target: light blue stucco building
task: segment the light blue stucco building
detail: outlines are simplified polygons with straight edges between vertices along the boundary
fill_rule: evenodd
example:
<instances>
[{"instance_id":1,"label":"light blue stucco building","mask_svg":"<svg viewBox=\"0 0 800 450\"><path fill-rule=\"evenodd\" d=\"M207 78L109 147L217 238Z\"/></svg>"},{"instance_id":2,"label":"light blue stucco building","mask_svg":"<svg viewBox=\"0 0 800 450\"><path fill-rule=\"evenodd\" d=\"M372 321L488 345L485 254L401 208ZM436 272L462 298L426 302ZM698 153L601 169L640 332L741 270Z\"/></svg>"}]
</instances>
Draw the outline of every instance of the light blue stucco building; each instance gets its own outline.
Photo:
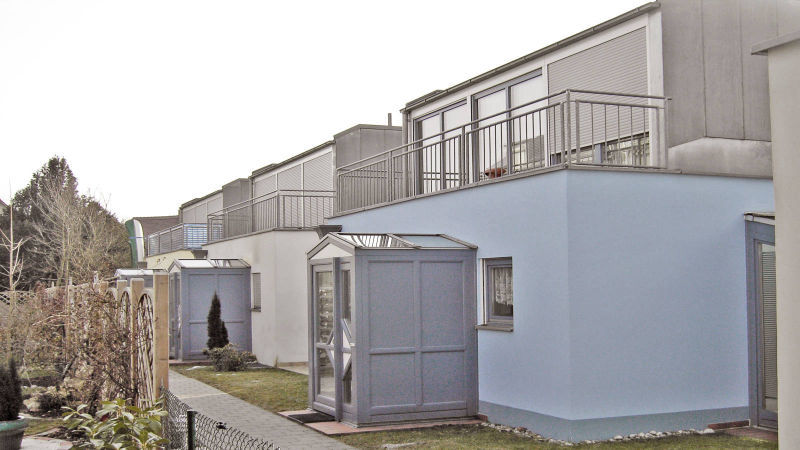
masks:
<instances>
[{"instance_id":1,"label":"light blue stucco building","mask_svg":"<svg viewBox=\"0 0 800 450\"><path fill-rule=\"evenodd\" d=\"M494 422L525 427L548 436L574 441L611 437L620 434L705 427L709 424L748 418L748 350L743 212L773 208L771 180L617 170L589 170L572 168L394 204L331 219L347 232L447 233L478 245L477 259L508 257L513 261L514 293L513 330L478 329L479 411ZM483 292L481 276L475 290Z\"/></svg>"}]
</instances>

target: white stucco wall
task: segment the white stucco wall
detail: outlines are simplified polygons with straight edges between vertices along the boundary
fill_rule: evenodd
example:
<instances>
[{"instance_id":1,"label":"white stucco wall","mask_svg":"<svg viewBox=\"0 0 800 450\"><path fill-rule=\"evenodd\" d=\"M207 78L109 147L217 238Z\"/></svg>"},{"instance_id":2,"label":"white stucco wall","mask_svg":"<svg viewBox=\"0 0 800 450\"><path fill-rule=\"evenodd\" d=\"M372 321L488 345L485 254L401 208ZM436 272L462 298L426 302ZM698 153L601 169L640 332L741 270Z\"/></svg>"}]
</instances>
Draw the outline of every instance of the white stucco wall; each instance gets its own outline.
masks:
<instances>
[{"instance_id":1,"label":"white stucco wall","mask_svg":"<svg viewBox=\"0 0 800 450\"><path fill-rule=\"evenodd\" d=\"M251 265L251 273L261 273L261 311L252 311L252 342L253 352L261 363L271 365L290 363L307 362L308 355L307 276L306 252L319 241L315 231L271 231L204 245L209 258L239 258Z\"/></svg>"},{"instance_id":2,"label":"white stucco wall","mask_svg":"<svg viewBox=\"0 0 800 450\"><path fill-rule=\"evenodd\" d=\"M800 312L800 280L797 276L800 271L800 236L797 232L797 226L800 222L800 201L797 195L800 189L800 130L797 125L800 109L800 38L792 42L769 49L768 57L770 93L770 104L776 220L775 232L776 250L778 381L778 397L779 443L782 448L800 448L800 429L796 426L800 421L800 330L796 325Z\"/></svg>"}]
</instances>

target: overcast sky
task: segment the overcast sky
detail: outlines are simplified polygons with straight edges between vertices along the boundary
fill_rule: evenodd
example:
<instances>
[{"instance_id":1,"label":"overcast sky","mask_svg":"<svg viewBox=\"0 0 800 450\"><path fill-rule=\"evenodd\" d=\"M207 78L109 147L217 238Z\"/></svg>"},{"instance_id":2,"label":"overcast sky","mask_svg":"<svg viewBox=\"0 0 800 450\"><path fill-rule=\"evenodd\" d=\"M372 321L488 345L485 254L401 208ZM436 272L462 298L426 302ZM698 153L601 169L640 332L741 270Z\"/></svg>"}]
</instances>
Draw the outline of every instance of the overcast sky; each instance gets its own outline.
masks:
<instances>
[{"instance_id":1,"label":"overcast sky","mask_svg":"<svg viewBox=\"0 0 800 450\"><path fill-rule=\"evenodd\" d=\"M136 216L176 214L179 204L208 193L267 164L278 162L332 138L333 134L360 122L384 124L390 111L399 125L399 109L408 101L436 89L445 88L639 6L644 0L562 1L364 1L284 2L250 1L77 1L0 0L0 195L3 200L27 184L32 174L54 154L65 157L78 179L80 190L104 199L121 220Z\"/></svg>"}]
</instances>

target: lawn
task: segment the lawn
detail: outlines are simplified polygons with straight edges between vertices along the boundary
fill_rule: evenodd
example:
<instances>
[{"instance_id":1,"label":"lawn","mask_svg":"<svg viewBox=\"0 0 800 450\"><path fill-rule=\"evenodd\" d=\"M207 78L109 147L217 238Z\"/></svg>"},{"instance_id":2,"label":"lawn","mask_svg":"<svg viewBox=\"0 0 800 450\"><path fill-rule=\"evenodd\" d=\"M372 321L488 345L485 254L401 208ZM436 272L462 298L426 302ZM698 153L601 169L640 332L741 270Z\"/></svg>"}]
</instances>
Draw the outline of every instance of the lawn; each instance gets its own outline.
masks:
<instances>
[{"instance_id":1,"label":"lawn","mask_svg":"<svg viewBox=\"0 0 800 450\"><path fill-rule=\"evenodd\" d=\"M362 449L380 449L387 444L417 444L400 447L404 449L460 449L471 448L494 449L563 449L567 447L557 444L552 444L477 425L478 426L450 426L416 430L385 432L363 433L337 437L337 439L349 445ZM619 449L678 449L693 448L716 449L777 449L777 443L719 434L713 435L696 435L669 437L651 440L616 442L604 442L595 444L577 445L569 447L594 450Z\"/></svg>"},{"instance_id":2,"label":"lawn","mask_svg":"<svg viewBox=\"0 0 800 450\"><path fill-rule=\"evenodd\" d=\"M483 426L448 426L404 431L363 433L334 437L347 444L362 449L380 449L386 444L412 444L401 448L451 449L472 448L495 449L537 449L566 448L560 445L544 442ZM305 409L307 405L307 376L278 369L251 369L241 372L214 372L212 367L192 369L185 367L172 367L179 373L196 379L262 408L273 412ZM601 450L610 449L675 449L692 448L715 449L777 449L777 443L719 434L670 437L652 440L616 442L606 442L589 445L577 445L572 447Z\"/></svg>"},{"instance_id":3,"label":"lawn","mask_svg":"<svg viewBox=\"0 0 800 450\"><path fill-rule=\"evenodd\" d=\"M185 376L191 377L264 409L274 412L305 409L308 404L308 387L307 376L279 369L264 368L250 369L239 372L215 372L212 367L205 367L193 369L189 367L170 367Z\"/></svg>"}]
</instances>

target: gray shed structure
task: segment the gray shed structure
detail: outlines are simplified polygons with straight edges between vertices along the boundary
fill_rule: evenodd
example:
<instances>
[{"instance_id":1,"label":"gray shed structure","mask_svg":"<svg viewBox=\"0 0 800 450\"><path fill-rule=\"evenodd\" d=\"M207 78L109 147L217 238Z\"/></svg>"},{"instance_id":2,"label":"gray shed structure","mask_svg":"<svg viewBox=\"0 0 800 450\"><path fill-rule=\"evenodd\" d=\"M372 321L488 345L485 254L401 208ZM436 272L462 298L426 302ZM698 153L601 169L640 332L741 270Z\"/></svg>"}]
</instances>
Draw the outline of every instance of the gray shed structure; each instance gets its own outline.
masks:
<instances>
[{"instance_id":1,"label":"gray shed structure","mask_svg":"<svg viewBox=\"0 0 800 450\"><path fill-rule=\"evenodd\" d=\"M476 246L442 235L329 233L308 253L309 301L309 403L313 409L333 416L338 420L358 426L393 422L474 416L477 412L478 385L477 373L476 298Z\"/></svg>"},{"instance_id":2,"label":"gray shed structure","mask_svg":"<svg viewBox=\"0 0 800 450\"><path fill-rule=\"evenodd\" d=\"M203 351L206 347L208 337L207 326L207 319L213 295L217 292L221 305L221 315L227 329L229 341L243 350L251 351L250 266L240 259L176 259L169 268L170 357L182 360L204 359Z\"/></svg>"}]
</instances>

